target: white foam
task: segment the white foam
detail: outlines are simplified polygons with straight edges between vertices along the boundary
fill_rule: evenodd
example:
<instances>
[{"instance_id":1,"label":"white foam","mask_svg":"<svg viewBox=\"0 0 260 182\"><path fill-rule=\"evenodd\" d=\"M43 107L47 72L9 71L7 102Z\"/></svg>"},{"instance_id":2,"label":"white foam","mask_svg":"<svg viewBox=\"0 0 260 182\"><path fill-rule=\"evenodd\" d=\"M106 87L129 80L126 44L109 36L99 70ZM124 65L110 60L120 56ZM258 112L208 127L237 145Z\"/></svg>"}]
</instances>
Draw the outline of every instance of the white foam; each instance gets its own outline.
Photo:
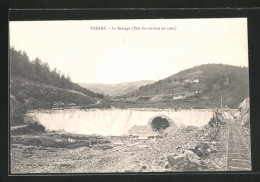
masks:
<instances>
[{"instance_id":1,"label":"white foam","mask_svg":"<svg viewBox=\"0 0 260 182\"><path fill-rule=\"evenodd\" d=\"M187 125L195 126L199 127L205 124L209 121L212 116L211 110L185 110L181 111L167 110L149 110L151 111L136 109L129 109L121 110L123 109L100 110L88 110L72 109L70 110L41 111L28 113L29 116L33 116L37 118L42 125L46 127L46 129L52 130L54 131L63 130L67 132L81 134L95 134L108 136L125 135L129 129L135 125L142 126L148 124L149 120L157 115L163 115L167 116L172 119L176 126Z\"/></svg>"}]
</instances>

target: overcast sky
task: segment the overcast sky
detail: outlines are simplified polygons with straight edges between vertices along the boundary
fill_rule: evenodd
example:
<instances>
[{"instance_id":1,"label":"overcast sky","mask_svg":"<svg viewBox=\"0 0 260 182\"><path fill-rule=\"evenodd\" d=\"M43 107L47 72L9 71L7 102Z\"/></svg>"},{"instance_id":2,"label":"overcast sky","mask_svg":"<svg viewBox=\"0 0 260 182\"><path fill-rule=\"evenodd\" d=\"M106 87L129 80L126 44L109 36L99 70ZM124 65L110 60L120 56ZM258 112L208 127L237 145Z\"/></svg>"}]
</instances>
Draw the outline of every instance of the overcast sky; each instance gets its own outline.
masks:
<instances>
[{"instance_id":1,"label":"overcast sky","mask_svg":"<svg viewBox=\"0 0 260 182\"><path fill-rule=\"evenodd\" d=\"M220 63L241 66L248 66L247 20L246 18L234 18L232 19L210 19L146 20L122 20L54 21L32 21L10 22L10 46L14 46L15 50L22 50L26 51L31 60L38 56L42 61L48 62L52 69L55 67L63 73L69 73L73 82L94 83L116 83L143 80L158 80L167 77L184 69L190 68L196 65L211 63ZM125 27L133 28L133 26L140 27L165 27L166 30L111 30L112 28ZM106 26L108 30L91 30L90 26ZM178 30L167 30L168 27L176 27Z\"/></svg>"}]
</instances>

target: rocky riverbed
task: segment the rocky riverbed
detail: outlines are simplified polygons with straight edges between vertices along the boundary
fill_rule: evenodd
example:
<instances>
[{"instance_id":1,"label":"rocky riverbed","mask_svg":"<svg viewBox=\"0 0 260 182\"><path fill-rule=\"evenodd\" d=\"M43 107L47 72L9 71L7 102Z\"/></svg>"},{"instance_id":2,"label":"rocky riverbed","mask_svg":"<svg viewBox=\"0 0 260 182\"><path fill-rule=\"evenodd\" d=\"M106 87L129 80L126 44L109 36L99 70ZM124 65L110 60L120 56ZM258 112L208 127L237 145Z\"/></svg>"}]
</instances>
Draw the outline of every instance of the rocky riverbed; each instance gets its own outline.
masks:
<instances>
[{"instance_id":1,"label":"rocky riverbed","mask_svg":"<svg viewBox=\"0 0 260 182\"><path fill-rule=\"evenodd\" d=\"M130 136L121 136L107 137L91 135L76 135L59 132L49 132L25 134L18 133L18 134L13 133L11 137L11 174L32 173L99 173L128 172L166 172L189 171L225 171L226 144L227 140L226 131L227 130L226 123L221 123L217 129L212 127L208 124L200 128L192 126L178 128L170 127L165 130L163 134L156 138L145 138Z\"/></svg>"}]
</instances>

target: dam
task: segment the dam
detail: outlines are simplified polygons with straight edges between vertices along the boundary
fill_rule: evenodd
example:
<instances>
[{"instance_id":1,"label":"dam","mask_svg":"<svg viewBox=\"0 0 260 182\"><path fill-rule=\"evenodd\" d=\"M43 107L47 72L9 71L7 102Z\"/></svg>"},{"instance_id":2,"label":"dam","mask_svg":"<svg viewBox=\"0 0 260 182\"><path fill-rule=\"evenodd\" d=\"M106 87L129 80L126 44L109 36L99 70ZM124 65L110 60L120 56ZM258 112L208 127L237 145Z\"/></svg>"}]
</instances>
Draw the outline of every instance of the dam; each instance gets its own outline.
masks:
<instances>
[{"instance_id":1,"label":"dam","mask_svg":"<svg viewBox=\"0 0 260 182\"><path fill-rule=\"evenodd\" d=\"M107 136L117 136L126 135L129 129L135 126L141 126L150 125L153 130L156 131L163 130L168 127L172 125L176 127L187 126L195 126L199 127L204 125L209 122L212 115L211 111L209 109L205 110L185 110L177 111L173 110L145 109L111 109L107 110L95 109L86 110L80 109L69 109L65 110L57 110L35 111L27 112L27 116L34 118L47 129L53 131L57 131L62 130L69 133L82 134L90 135L93 134Z\"/></svg>"}]
</instances>

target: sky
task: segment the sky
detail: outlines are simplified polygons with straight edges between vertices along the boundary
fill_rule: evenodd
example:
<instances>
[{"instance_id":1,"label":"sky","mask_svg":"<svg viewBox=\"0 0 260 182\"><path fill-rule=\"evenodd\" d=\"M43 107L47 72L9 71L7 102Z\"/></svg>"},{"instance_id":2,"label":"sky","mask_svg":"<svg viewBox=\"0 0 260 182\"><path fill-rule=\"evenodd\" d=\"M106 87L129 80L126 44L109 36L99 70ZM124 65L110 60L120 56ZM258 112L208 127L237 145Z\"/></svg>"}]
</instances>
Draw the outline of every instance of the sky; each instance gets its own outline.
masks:
<instances>
[{"instance_id":1,"label":"sky","mask_svg":"<svg viewBox=\"0 0 260 182\"><path fill-rule=\"evenodd\" d=\"M240 66L248 66L247 18L222 18L220 19L168 19L146 20L86 20L64 21L11 21L9 25L9 32L10 46L12 46L17 50L25 51L31 60L38 57L43 61L48 63L51 69L56 68L66 75L69 74L73 82L80 83L100 83L113 84L123 82L128 82L142 80L157 80L165 78L185 69L198 65L210 63L219 63ZM95 29L92 27L106 27L106 30ZM133 29L134 26L141 29ZM151 30L148 28L156 28Z\"/></svg>"}]
</instances>

